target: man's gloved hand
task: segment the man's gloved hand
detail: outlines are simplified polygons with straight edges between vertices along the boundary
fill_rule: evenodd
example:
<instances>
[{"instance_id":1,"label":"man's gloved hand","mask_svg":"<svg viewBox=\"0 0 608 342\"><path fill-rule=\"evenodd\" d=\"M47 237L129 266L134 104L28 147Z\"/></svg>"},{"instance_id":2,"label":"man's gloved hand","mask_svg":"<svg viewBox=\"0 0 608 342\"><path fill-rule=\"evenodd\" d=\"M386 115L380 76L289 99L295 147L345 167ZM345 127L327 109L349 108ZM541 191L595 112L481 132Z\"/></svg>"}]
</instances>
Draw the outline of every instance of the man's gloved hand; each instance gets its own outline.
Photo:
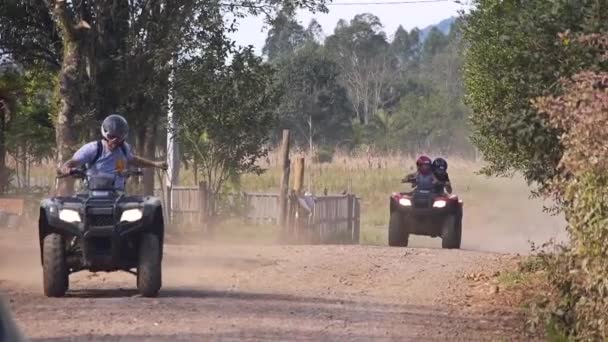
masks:
<instances>
[{"instance_id":1,"label":"man's gloved hand","mask_svg":"<svg viewBox=\"0 0 608 342\"><path fill-rule=\"evenodd\" d=\"M156 162L156 167L161 169L165 171L168 169L168 165L166 161L162 161L160 162Z\"/></svg>"},{"instance_id":2,"label":"man's gloved hand","mask_svg":"<svg viewBox=\"0 0 608 342\"><path fill-rule=\"evenodd\" d=\"M65 176L69 175L71 172L72 170L73 169L67 166L63 165L59 167L57 171L58 175Z\"/></svg>"}]
</instances>

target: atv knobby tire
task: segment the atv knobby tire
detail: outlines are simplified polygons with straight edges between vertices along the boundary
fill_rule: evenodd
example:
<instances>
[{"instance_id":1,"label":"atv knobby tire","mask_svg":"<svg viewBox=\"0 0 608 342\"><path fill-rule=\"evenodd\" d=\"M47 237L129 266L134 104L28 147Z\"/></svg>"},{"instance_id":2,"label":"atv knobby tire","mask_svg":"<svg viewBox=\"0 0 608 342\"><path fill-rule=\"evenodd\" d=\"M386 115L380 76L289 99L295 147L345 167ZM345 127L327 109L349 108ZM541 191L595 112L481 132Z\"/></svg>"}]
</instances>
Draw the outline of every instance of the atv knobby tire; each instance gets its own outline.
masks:
<instances>
[{"instance_id":1,"label":"atv knobby tire","mask_svg":"<svg viewBox=\"0 0 608 342\"><path fill-rule=\"evenodd\" d=\"M409 235L403 223L403 218L401 214L397 212L393 212L390 217L389 226L389 231L388 238L389 246L405 247L408 245Z\"/></svg>"},{"instance_id":2,"label":"atv knobby tire","mask_svg":"<svg viewBox=\"0 0 608 342\"><path fill-rule=\"evenodd\" d=\"M43 282L44 294L49 297L60 297L64 296L69 286L69 272L66 261L65 254L65 243L61 235L55 233L51 233L44 237L43 242Z\"/></svg>"},{"instance_id":3,"label":"atv knobby tire","mask_svg":"<svg viewBox=\"0 0 608 342\"><path fill-rule=\"evenodd\" d=\"M446 218L442 231L442 248L451 249L459 249L461 244L461 225L459 220L460 219L453 215L451 215Z\"/></svg>"},{"instance_id":4,"label":"atv knobby tire","mask_svg":"<svg viewBox=\"0 0 608 342\"><path fill-rule=\"evenodd\" d=\"M146 233L142 235L140 243L137 276L137 286L141 295L145 297L153 297L157 296L162 284L161 258L161 247L159 239L157 235L149 233Z\"/></svg>"}]
</instances>

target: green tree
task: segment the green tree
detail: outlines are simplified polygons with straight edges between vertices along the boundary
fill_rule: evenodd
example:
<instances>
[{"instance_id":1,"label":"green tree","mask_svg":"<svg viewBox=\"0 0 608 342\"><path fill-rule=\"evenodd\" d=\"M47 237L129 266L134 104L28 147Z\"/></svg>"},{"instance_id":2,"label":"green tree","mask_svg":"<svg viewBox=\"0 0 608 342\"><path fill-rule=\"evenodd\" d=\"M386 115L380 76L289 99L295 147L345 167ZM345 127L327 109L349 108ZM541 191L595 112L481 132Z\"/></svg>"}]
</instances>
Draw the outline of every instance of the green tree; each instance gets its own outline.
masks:
<instances>
[{"instance_id":1,"label":"green tree","mask_svg":"<svg viewBox=\"0 0 608 342\"><path fill-rule=\"evenodd\" d=\"M251 48L234 50L229 64L225 52L208 51L203 55L184 62L180 67L177 78L176 93L176 110L178 121L180 139L195 158L201 177L207 184L212 194L218 194L227 180L244 173L261 173L262 169L255 162L266 154L271 131L276 123L276 108L280 95L275 86L273 69L254 54Z\"/></svg>"},{"instance_id":2,"label":"green tree","mask_svg":"<svg viewBox=\"0 0 608 342\"><path fill-rule=\"evenodd\" d=\"M539 96L557 94L560 88L557 82L560 77L567 77L584 68L594 69L596 64L592 57L582 53L574 53L567 45L555 43L559 33L569 31L574 33L604 31L608 28L605 9L608 1L560 1L474 0L471 13L466 15L463 32L467 46L465 64L466 102L472 110L470 120L473 127L472 140L490 165L484 171L489 174L508 174L514 171L521 171L528 181L534 182L544 188L556 174L557 166L563 148L559 140L560 130L548 125L531 105L531 100Z\"/></svg>"},{"instance_id":3,"label":"green tree","mask_svg":"<svg viewBox=\"0 0 608 342\"><path fill-rule=\"evenodd\" d=\"M408 33L400 24L395 33L390 48L392 53L397 57L400 69L410 71L415 68L415 64L419 61L421 44L419 39L420 31L416 28Z\"/></svg>"},{"instance_id":4,"label":"green tree","mask_svg":"<svg viewBox=\"0 0 608 342\"><path fill-rule=\"evenodd\" d=\"M7 151L15 158L16 164L17 185L22 187L29 188L30 172L32 163L41 161L48 158L52 158L54 153L54 130L51 114L53 110L53 92L55 76L45 71L35 70L29 70L22 77L22 87L16 108L11 116L7 133Z\"/></svg>"},{"instance_id":5,"label":"green tree","mask_svg":"<svg viewBox=\"0 0 608 342\"><path fill-rule=\"evenodd\" d=\"M155 153L156 129L162 122L161 118L167 107L168 79L171 68L171 60L176 56L194 54L212 41L223 41L227 32L236 28L238 20L248 15L265 15L267 20L273 19L280 8L294 9L326 10L322 0L242 2L228 4L195 0L160 0L127 2L86 0L75 2L60 0L37 1L13 0L0 3L0 48L18 61L51 65L59 72L58 85L58 102L55 124L57 152L59 160L66 160L72 155L80 140L95 134L94 123L112 111L124 111L135 128L135 135L141 153L149 157ZM63 190L69 191L72 185L68 183ZM233 17L233 22L226 21L225 17ZM153 180L150 173L146 179Z\"/></svg>"},{"instance_id":6,"label":"green tree","mask_svg":"<svg viewBox=\"0 0 608 342\"><path fill-rule=\"evenodd\" d=\"M291 12L284 8L271 23L271 29L269 30L262 53L267 56L270 62L280 58L294 53L307 39L305 29L299 24L295 18L295 13Z\"/></svg>"},{"instance_id":7,"label":"green tree","mask_svg":"<svg viewBox=\"0 0 608 342\"><path fill-rule=\"evenodd\" d=\"M346 92L339 82L339 66L331 59L324 54L323 47L313 42L310 42L288 58L284 59L277 67L279 80L279 85L284 91L278 111L281 118L281 127L291 127L296 134L296 141L311 148L316 144L330 144L339 143L349 136L350 126L350 119L353 114L350 108Z\"/></svg>"},{"instance_id":8,"label":"green tree","mask_svg":"<svg viewBox=\"0 0 608 342\"><path fill-rule=\"evenodd\" d=\"M424 59L432 59L436 55L440 53L444 49L445 49L450 39L445 35L437 28L433 27L429 33L421 48L421 57Z\"/></svg>"},{"instance_id":9,"label":"green tree","mask_svg":"<svg viewBox=\"0 0 608 342\"><path fill-rule=\"evenodd\" d=\"M6 164L7 152L8 129L10 126L10 117L17 109L17 100L23 84L20 70L16 69L14 64L7 64L2 66L0 73L0 193L6 192L11 181L13 170L9 169Z\"/></svg>"},{"instance_id":10,"label":"green tree","mask_svg":"<svg viewBox=\"0 0 608 342\"><path fill-rule=\"evenodd\" d=\"M53 109L53 92L55 77L44 69L33 69L25 71L14 64L0 72L0 96L2 105L0 122L1 128L1 146L0 161L3 166L2 191L7 191L11 182L10 175L17 175L17 187L29 187L29 172L31 164L53 156L54 148L54 130L51 118L51 113ZM6 166L6 158L9 154L15 159L16 170L9 170Z\"/></svg>"},{"instance_id":11,"label":"green tree","mask_svg":"<svg viewBox=\"0 0 608 342\"><path fill-rule=\"evenodd\" d=\"M379 18L369 13L357 14L348 24L342 20L338 23L333 35L326 38L325 45L328 53L341 68L341 82L347 90L352 107L361 123L367 125L379 109L383 108L386 102L390 101L391 94L390 89L395 78L393 56L387 52L390 46L384 33Z\"/></svg>"},{"instance_id":12,"label":"green tree","mask_svg":"<svg viewBox=\"0 0 608 342\"><path fill-rule=\"evenodd\" d=\"M60 69L63 52L63 45L47 3L43 1L26 1L8 0L0 3L0 57L9 56L15 62L28 67L36 66L45 68L56 72Z\"/></svg>"}]
</instances>

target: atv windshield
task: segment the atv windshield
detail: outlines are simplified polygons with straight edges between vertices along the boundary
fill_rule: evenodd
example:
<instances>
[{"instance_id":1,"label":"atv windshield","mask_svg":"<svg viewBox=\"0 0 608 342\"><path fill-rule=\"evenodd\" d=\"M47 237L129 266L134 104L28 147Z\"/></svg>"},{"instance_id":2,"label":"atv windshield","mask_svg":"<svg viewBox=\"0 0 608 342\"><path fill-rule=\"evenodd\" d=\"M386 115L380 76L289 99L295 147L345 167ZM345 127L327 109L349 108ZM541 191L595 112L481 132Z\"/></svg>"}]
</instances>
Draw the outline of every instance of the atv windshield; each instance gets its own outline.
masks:
<instances>
[{"instance_id":1,"label":"atv windshield","mask_svg":"<svg viewBox=\"0 0 608 342\"><path fill-rule=\"evenodd\" d=\"M118 190L115 185L115 181L116 179L115 175L107 174L97 174L93 175L87 175L86 182L88 189L92 191L109 191Z\"/></svg>"}]
</instances>

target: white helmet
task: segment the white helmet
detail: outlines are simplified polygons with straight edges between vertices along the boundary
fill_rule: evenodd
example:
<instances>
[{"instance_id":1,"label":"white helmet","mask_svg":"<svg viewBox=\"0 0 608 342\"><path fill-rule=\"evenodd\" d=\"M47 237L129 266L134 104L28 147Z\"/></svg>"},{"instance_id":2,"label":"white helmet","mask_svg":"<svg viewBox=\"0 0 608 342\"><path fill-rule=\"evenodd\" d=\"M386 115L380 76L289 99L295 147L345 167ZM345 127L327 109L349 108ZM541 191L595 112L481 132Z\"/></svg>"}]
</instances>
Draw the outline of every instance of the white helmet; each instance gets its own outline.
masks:
<instances>
[{"instance_id":1,"label":"white helmet","mask_svg":"<svg viewBox=\"0 0 608 342\"><path fill-rule=\"evenodd\" d=\"M126 119L122 116L118 114L112 114L105 118L101 126L101 132L103 137L108 140L112 140L117 138L120 140L124 140L127 138L129 131L129 127Z\"/></svg>"}]
</instances>

